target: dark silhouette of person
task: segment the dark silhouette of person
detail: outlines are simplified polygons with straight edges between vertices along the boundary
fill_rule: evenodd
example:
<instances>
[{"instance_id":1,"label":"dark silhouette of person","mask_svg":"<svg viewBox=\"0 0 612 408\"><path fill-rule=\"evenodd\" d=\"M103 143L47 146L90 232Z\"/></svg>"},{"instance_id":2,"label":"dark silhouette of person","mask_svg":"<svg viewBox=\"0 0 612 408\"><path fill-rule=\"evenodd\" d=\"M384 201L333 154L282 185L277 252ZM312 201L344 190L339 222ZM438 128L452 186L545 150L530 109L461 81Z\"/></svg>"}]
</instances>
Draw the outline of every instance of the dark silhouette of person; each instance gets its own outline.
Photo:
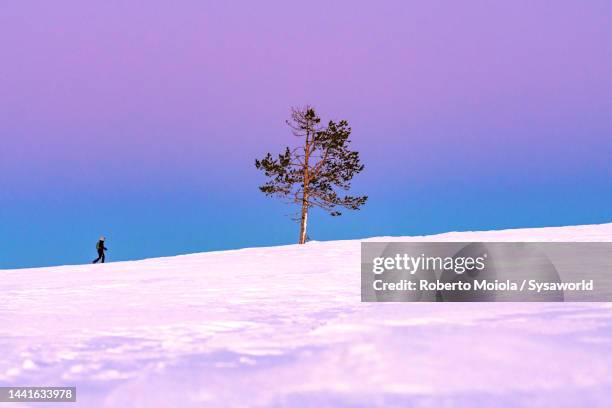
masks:
<instances>
[{"instance_id":1,"label":"dark silhouette of person","mask_svg":"<svg viewBox=\"0 0 612 408\"><path fill-rule=\"evenodd\" d=\"M98 251L98 258L96 258L92 263L96 264L99 260L102 263L106 262L105 261L105 255L104 251L108 250L107 249L104 245L105 237L103 236L102 235L96 245L97 253Z\"/></svg>"}]
</instances>

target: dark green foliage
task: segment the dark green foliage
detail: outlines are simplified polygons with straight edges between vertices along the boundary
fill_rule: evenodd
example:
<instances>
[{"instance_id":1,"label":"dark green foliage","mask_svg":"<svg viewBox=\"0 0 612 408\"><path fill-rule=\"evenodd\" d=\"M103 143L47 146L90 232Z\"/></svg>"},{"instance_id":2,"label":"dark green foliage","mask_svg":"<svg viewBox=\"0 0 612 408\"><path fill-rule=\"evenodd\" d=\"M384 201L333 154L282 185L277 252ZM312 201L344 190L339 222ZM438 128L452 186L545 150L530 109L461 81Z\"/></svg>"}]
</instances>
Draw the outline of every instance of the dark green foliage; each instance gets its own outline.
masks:
<instances>
[{"instance_id":1,"label":"dark green foliage","mask_svg":"<svg viewBox=\"0 0 612 408\"><path fill-rule=\"evenodd\" d=\"M312 108L293 109L291 120L287 122L293 131L294 135L303 138L303 145L293 149L287 147L283 153L275 157L268 153L263 159L255 161L255 167L263 172L270 180L258 188L268 196L278 196L286 199L290 202L302 205L302 218L309 207L319 207L327 211L333 216L341 215L338 207L357 211L367 200L367 196L354 196L341 194L350 189L353 177L365 168L360 162L358 152L349 149L351 129L346 120L337 122L331 121L325 126L320 125L321 120Z\"/></svg>"}]
</instances>

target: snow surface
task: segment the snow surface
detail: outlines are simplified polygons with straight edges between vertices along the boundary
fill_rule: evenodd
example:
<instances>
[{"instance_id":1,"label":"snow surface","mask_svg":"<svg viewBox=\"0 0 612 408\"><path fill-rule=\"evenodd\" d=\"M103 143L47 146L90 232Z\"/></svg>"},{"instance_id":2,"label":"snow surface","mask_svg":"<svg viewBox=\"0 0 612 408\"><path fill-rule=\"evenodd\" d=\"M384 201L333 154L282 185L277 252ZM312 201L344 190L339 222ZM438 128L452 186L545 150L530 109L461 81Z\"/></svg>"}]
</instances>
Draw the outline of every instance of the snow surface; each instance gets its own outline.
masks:
<instances>
[{"instance_id":1,"label":"snow surface","mask_svg":"<svg viewBox=\"0 0 612 408\"><path fill-rule=\"evenodd\" d=\"M64 406L109 407L182 407L201 406L242 407L503 406L612 406L612 303L360 303L360 241L335 241L276 247L214 252L129 262L0 271L0 385L29 386L76 385L78 402ZM424 237L374 238L369 241L612 241L612 224L588 226L451 233Z\"/></svg>"}]
</instances>

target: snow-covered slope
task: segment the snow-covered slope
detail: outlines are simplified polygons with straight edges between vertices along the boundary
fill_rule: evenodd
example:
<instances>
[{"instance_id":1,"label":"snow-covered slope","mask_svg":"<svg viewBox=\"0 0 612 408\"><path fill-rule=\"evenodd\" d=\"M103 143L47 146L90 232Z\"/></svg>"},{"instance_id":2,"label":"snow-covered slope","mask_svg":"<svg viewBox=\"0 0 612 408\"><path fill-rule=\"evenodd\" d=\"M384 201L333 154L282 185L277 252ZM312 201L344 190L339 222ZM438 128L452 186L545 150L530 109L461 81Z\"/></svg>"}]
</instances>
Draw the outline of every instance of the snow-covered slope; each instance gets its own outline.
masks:
<instances>
[{"instance_id":1,"label":"snow-covered slope","mask_svg":"<svg viewBox=\"0 0 612 408\"><path fill-rule=\"evenodd\" d=\"M564 303L536 304L519 303L477 304L372 304L360 303L360 241L336 241L277 247L205 253L130 262L0 271L0 385L77 385L78 406L96 407L283 406L471 406L476 405L609 406L612 395L612 305L607 303L578 304ZM369 240L460 241L612 241L612 224L590 226L455 233L424 237L376 238Z\"/></svg>"}]
</instances>

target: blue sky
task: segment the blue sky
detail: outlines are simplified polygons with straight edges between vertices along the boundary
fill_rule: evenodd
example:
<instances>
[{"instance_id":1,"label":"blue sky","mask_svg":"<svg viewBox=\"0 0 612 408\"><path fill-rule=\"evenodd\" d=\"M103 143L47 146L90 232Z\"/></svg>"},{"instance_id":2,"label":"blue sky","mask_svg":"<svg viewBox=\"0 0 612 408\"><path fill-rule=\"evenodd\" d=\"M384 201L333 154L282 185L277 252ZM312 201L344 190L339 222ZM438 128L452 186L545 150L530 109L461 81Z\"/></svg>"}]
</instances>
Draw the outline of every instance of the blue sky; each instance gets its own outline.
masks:
<instances>
[{"instance_id":1,"label":"blue sky","mask_svg":"<svg viewBox=\"0 0 612 408\"><path fill-rule=\"evenodd\" d=\"M283 2L215 4L187 1L178 5L152 1L145 10L136 2L78 2L61 0L47 5L26 1L6 2L0 14L0 46L3 51L3 73L0 78L0 268L85 263L95 258L95 242L100 234L107 235L110 261L233 248L295 243L298 226L286 216L296 210L263 196L256 187L264 181L253 165L254 159L296 143L284 124L292 105L314 104L324 119L347 119L353 127L353 146L360 151L366 169L355 181L353 191L371 196L364 210L334 218L313 211L309 235L316 240L347 239L385 235L411 235L453 231L611 222L612 182L612 89L611 4L605 1L579 2L431 2L313 2L305 9Z\"/></svg>"}]
</instances>

